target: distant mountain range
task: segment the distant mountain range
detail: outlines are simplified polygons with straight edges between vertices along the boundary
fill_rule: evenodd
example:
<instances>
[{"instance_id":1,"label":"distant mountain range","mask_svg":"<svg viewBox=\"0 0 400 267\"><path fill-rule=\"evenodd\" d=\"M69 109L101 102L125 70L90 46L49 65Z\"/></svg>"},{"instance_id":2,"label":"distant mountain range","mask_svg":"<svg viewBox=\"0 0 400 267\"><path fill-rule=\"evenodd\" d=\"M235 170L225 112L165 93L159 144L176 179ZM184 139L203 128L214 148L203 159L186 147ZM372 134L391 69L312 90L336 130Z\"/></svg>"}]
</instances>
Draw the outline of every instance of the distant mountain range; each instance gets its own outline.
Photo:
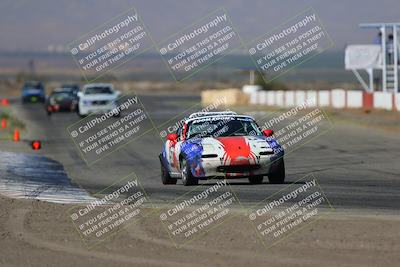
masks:
<instances>
[{"instance_id":1,"label":"distant mountain range","mask_svg":"<svg viewBox=\"0 0 400 267\"><path fill-rule=\"evenodd\" d=\"M78 68L73 61L71 55L66 53L62 54L43 52L0 52L0 78L14 78L18 75L23 73L28 74L33 67L35 71L47 80L75 80L80 79L81 75ZM278 79L282 80L291 81L295 80L310 81L321 80L335 82L354 82L354 78L351 72L344 70L344 59L343 52L331 51L325 51L291 70ZM160 55L154 53L138 55L139 56L131 60L109 73L106 77L114 77L120 79L149 80L171 80L173 79L167 67L161 59ZM195 75L192 79L221 80L231 81L248 79L248 69L255 69L254 64L247 55L227 55L222 59Z\"/></svg>"}]
</instances>

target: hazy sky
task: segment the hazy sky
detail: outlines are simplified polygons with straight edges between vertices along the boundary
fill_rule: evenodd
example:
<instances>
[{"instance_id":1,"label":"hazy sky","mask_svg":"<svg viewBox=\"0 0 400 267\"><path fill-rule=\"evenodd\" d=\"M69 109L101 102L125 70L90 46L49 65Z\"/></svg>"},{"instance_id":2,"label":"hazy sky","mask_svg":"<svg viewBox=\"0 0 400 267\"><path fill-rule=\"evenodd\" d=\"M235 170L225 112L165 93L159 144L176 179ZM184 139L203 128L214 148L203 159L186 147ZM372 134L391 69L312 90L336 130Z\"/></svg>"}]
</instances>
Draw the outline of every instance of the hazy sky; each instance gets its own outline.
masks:
<instances>
[{"instance_id":1,"label":"hazy sky","mask_svg":"<svg viewBox=\"0 0 400 267\"><path fill-rule=\"evenodd\" d=\"M376 33L372 30L361 30L357 24L364 22L400 22L400 0L394 0L233 0L227 1L205 0L87 0L0 0L0 50L46 50L50 44L65 45L126 10L134 5L156 42L160 41L216 9L222 6L227 10L241 36L245 41L249 41L269 31L291 17L299 13L309 7L313 7L325 25L335 44L331 49L342 50L345 44L371 42Z\"/></svg>"}]
</instances>

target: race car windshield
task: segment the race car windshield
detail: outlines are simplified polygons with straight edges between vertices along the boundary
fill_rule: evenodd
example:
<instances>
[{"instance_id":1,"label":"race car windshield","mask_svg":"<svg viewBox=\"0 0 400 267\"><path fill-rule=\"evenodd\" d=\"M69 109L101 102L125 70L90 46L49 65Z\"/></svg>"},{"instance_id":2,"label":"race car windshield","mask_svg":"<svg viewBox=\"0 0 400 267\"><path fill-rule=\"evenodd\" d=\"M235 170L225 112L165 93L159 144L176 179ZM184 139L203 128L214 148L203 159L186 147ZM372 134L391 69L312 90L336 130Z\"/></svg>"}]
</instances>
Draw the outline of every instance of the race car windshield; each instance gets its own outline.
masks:
<instances>
[{"instance_id":1,"label":"race car windshield","mask_svg":"<svg viewBox=\"0 0 400 267\"><path fill-rule=\"evenodd\" d=\"M89 87L85 89L85 94L89 95L90 94L111 94L113 93L110 87Z\"/></svg>"},{"instance_id":2,"label":"race car windshield","mask_svg":"<svg viewBox=\"0 0 400 267\"><path fill-rule=\"evenodd\" d=\"M28 82L24 84L23 90L33 89L42 90L43 90L43 85L41 83L37 82Z\"/></svg>"},{"instance_id":3,"label":"race car windshield","mask_svg":"<svg viewBox=\"0 0 400 267\"><path fill-rule=\"evenodd\" d=\"M62 92L64 93L55 93L50 96L52 98L58 100L56 101L60 101L62 100L71 98L71 95L65 92L66 93Z\"/></svg>"},{"instance_id":4,"label":"race car windshield","mask_svg":"<svg viewBox=\"0 0 400 267\"><path fill-rule=\"evenodd\" d=\"M250 119L244 118L231 118L229 119L220 120L200 121L194 121L188 125L188 129L187 136L188 139L192 138L215 137L241 136L249 136L262 135L262 133L254 121Z\"/></svg>"}]
</instances>

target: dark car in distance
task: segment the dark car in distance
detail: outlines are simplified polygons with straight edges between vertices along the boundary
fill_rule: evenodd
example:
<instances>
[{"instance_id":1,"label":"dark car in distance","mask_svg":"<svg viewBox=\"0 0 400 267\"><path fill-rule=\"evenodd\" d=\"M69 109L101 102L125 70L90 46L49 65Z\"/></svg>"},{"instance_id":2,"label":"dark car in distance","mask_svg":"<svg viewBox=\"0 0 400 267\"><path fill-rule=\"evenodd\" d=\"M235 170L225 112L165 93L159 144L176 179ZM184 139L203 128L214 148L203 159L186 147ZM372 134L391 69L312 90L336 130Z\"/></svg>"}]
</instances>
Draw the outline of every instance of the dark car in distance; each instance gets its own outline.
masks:
<instances>
[{"instance_id":1,"label":"dark car in distance","mask_svg":"<svg viewBox=\"0 0 400 267\"><path fill-rule=\"evenodd\" d=\"M45 104L46 110L48 115L52 115L52 113L62 111L72 111L70 112L76 111L78 100L78 98L73 89L69 88L57 88L47 97L46 106Z\"/></svg>"}]
</instances>

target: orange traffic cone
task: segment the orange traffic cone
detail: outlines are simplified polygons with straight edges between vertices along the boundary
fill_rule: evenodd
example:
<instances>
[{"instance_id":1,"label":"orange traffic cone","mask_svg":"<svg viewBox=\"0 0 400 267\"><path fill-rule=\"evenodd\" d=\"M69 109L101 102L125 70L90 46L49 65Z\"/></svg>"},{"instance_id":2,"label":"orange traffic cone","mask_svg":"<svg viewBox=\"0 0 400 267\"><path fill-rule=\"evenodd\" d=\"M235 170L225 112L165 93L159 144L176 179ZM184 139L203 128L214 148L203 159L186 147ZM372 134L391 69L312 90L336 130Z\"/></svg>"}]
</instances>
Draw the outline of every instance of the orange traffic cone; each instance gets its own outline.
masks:
<instances>
[{"instance_id":1,"label":"orange traffic cone","mask_svg":"<svg viewBox=\"0 0 400 267\"><path fill-rule=\"evenodd\" d=\"M1 104L4 106L8 106L9 104L9 103L8 99L4 98L3 100L2 98Z\"/></svg>"},{"instance_id":2,"label":"orange traffic cone","mask_svg":"<svg viewBox=\"0 0 400 267\"><path fill-rule=\"evenodd\" d=\"M18 129L16 128L15 127L14 132L13 140L16 142L20 141L20 133Z\"/></svg>"},{"instance_id":3,"label":"orange traffic cone","mask_svg":"<svg viewBox=\"0 0 400 267\"><path fill-rule=\"evenodd\" d=\"M6 118L2 118L1 123L1 128L5 129L7 126L7 119Z\"/></svg>"}]
</instances>

